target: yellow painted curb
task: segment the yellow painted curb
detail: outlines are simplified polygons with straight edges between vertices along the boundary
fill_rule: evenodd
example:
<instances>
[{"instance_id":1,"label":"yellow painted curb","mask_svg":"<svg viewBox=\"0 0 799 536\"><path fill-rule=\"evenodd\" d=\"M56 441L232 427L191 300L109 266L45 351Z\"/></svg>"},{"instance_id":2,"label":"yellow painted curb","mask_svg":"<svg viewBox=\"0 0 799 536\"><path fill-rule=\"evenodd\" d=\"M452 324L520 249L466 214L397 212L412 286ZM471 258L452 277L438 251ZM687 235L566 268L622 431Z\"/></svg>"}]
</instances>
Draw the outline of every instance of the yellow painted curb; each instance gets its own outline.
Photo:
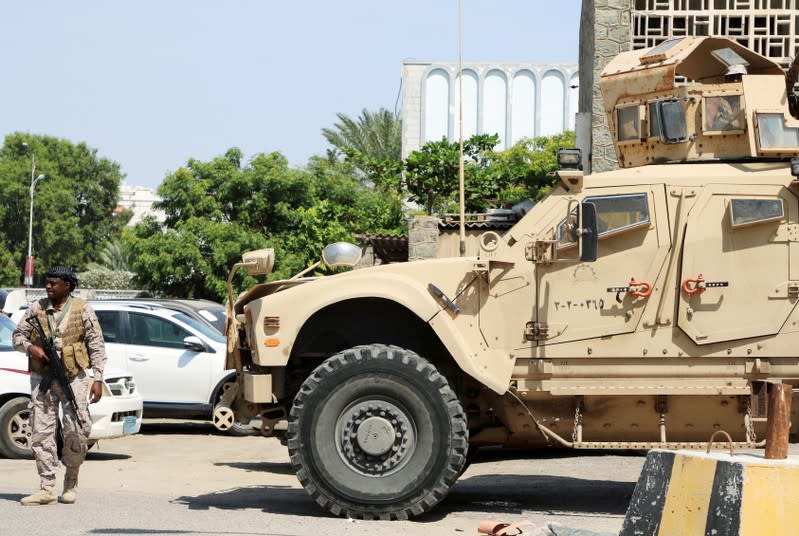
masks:
<instances>
[{"instance_id":1,"label":"yellow painted curb","mask_svg":"<svg viewBox=\"0 0 799 536\"><path fill-rule=\"evenodd\" d=\"M648 455L629 505L620 536L682 536L705 535L732 536L796 536L799 532L799 459L793 457L786 460L767 460L759 455L742 454L733 456L719 452L707 454L703 452L652 450Z\"/></svg>"}]
</instances>

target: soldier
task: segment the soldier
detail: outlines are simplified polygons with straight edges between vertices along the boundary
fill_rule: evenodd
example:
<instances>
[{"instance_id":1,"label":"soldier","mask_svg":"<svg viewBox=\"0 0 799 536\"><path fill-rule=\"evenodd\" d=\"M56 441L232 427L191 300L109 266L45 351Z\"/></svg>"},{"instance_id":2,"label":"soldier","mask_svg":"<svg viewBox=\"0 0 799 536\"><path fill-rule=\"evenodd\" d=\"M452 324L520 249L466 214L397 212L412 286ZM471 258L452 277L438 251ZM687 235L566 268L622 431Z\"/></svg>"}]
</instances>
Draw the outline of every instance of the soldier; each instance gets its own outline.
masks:
<instances>
[{"instance_id":1,"label":"soldier","mask_svg":"<svg viewBox=\"0 0 799 536\"><path fill-rule=\"evenodd\" d=\"M64 441L62 463L66 466L62 502L69 504L75 503L79 468L84 460L92 421L88 411L89 395L93 404L102 397L102 378L106 357L101 329L93 309L85 301L71 295L78 282L76 275L67 267L55 266L46 273L46 298L33 303L13 333L14 349L27 353L31 378L32 416L32 447L42 489L20 500L23 505L37 505L54 504L58 501L54 489L58 464L56 436L60 403L63 412L62 425ZM38 334L27 320L37 316L45 333L61 356L74 393L81 422L81 427L61 385L56 381L46 381L51 372ZM93 382L86 370L89 366L93 371Z\"/></svg>"}]
</instances>

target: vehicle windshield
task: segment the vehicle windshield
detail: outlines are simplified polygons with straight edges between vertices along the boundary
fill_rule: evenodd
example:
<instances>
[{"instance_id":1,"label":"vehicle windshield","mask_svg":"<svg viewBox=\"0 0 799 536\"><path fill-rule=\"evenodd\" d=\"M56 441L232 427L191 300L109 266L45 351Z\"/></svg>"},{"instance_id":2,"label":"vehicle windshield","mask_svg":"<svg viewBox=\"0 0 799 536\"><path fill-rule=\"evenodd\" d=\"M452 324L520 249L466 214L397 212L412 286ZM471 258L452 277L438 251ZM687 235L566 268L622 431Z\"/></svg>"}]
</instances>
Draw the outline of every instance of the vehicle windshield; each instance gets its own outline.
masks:
<instances>
[{"instance_id":1,"label":"vehicle windshield","mask_svg":"<svg viewBox=\"0 0 799 536\"><path fill-rule=\"evenodd\" d=\"M173 318L193 328L215 342L222 343L226 340L224 336L212 327L197 320L183 313L177 312Z\"/></svg>"},{"instance_id":2,"label":"vehicle windshield","mask_svg":"<svg viewBox=\"0 0 799 536\"><path fill-rule=\"evenodd\" d=\"M3 314L0 314L0 351L9 351L13 350L12 341L12 334L16 326L13 321Z\"/></svg>"},{"instance_id":3,"label":"vehicle windshield","mask_svg":"<svg viewBox=\"0 0 799 536\"><path fill-rule=\"evenodd\" d=\"M205 319L217 329L220 333L224 333L225 315L225 308L220 306L218 307L211 307L203 309L198 309L198 314Z\"/></svg>"}]
</instances>

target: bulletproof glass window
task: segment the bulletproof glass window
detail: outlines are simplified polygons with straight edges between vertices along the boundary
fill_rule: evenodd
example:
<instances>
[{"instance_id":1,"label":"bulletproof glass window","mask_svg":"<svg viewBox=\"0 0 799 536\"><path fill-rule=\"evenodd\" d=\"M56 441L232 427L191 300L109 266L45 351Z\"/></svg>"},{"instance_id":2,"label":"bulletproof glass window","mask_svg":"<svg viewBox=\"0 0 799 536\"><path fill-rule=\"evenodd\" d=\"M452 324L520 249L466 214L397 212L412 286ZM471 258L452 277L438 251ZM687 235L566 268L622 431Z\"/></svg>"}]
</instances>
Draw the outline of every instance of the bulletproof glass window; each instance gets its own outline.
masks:
<instances>
[{"instance_id":1,"label":"bulletproof glass window","mask_svg":"<svg viewBox=\"0 0 799 536\"><path fill-rule=\"evenodd\" d=\"M706 96L703 100L703 130L705 135L722 134L728 134L732 131L738 131L743 132L745 125L741 101L741 95L723 95L721 96Z\"/></svg>"},{"instance_id":2,"label":"bulletproof glass window","mask_svg":"<svg viewBox=\"0 0 799 536\"><path fill-rule=\"evenodd\" d=\"M726 47L724 48L718 49L711 51L711 54L720 61L727 67L734 65L742 65L747 66L750 64L746 60L731 48Z\"/></svg>"},{"instance_id":3,"label":"bulletproof glass window","mask_svg":"<svg viewBox=\"0 0 799 536\"><path fill-rule=\"evenodd\" d=\"M636 193L611 196L594 196L585 198L584 202L595 204L598 235L600 239L614 235L632 229L649 225L650 215L648 207L648 197L646 193ZM576 243L568 221L564 219L559 224L557 230L558 247L567 247Z\"/></svg>"},{"instance_id":4,"label":"bulletproof glass window","mask_svg":"<svg viewBox=\"0 0 799 536\"><path fill-rule=\"evenodd\" d=\"M735 228L747 226L765 222L781 221L784 216L784 209L782 199L732 199L730 203L730 212L732 227Z\"/></svg>"},{"instance_id":5,"label":"bulletproof glass window","mask_svg":"<svg viewBox=\"0 0 799 536\"><path fill-rule=\"evenodd\" d=\"M619 107L616 109L617 115L617 138L618 142L637 140L641 138L640 131L639 108L637 104L631 106Z\"/></svg>"},{"instance_id":6,"label":"bulletproof glass window","mask_svg":"<svg viewBox=\"0 0 799 536\"><path fill-rule=\"evenodd\" d=\"M656 115L660 133L660 139L662 143L669 144L685 142L687 139L687 132L685 116L685 111L679 99L667 99L658 101L655 104Z\"/></svg>"},{"instance_id":7,"label":"bulletproof glass window","mask_svg":"<svg viewBox=\"0 0 799 536\"><path fill-rule=\"evenodd\" d=\"M681 42L684 38L679 38L675 39L672 39L662 42L640 58L641 64L647 64L665 60L670 56L669 51L676 45Z\"/></svg>"},{"instance_id":8,"label":"bulletproof glass window","mask_svg":"<svg viewBox=\"0 0 799 536\"><path fill-rule=\"evenodd\" d=\"M765 149L794 148L799 147L799 129L792 127L786 127L783 114L778 113L757 113L758 136L759 144L761 150Z\"/></svg>"},{"instance_id":9,"label":"bulletproof glass window","mask_svg":"<svg viewBox=\"0 0 799 536\"><path fill-rule=\"evenodd\" d=\"M647 116L649 128L649 137L654 137L661 138L661 132L660 121L658 113L658 102L653 102L648 104L648 109Z\"/></svg>"}]
</instances>

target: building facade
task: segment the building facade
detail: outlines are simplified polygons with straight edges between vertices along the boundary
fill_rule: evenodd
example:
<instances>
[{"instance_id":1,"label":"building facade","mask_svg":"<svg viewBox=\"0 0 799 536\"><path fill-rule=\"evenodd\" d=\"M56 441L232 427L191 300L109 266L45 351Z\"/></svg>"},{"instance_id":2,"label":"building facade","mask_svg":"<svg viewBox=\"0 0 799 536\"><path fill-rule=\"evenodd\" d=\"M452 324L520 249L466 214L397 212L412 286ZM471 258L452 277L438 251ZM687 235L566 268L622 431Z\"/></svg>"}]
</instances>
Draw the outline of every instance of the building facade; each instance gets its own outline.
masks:
<instances>
[{"instance_id":1,"label":"building facade","mask_svg":"<svg viewBox=\"0 0 799 536\"><path fill-rule=\"evenodd\" d=\"M474 134L499 134L500 141L497 148L501 150L511 146L522 138L557 134L566 129L574 129L574 119L578 104L578 70L575 64L491 63L463 62L463 135L466 140ZM429 141L437 141L443 138L454 141L459 139L461 82L457 62L437 62L406 60L402 67L402 152L403 158Z\"/></svg>"},{"instance_id":2,"label":"building facade","mask_svg":"<svg viewBox=\"0 0 799 536\"><path fill-rule=\"evenodd\" d=\"M133 215L128 223L129 226L139 223L145 215L150 215L160 222L165 221L165 215L162 211L153 209L153 203L160 201L160 197L149 188L122 184L120 187L120 197L118 205L119 209L127 209L132 211Z\"/></svg>"}]
</instances>

